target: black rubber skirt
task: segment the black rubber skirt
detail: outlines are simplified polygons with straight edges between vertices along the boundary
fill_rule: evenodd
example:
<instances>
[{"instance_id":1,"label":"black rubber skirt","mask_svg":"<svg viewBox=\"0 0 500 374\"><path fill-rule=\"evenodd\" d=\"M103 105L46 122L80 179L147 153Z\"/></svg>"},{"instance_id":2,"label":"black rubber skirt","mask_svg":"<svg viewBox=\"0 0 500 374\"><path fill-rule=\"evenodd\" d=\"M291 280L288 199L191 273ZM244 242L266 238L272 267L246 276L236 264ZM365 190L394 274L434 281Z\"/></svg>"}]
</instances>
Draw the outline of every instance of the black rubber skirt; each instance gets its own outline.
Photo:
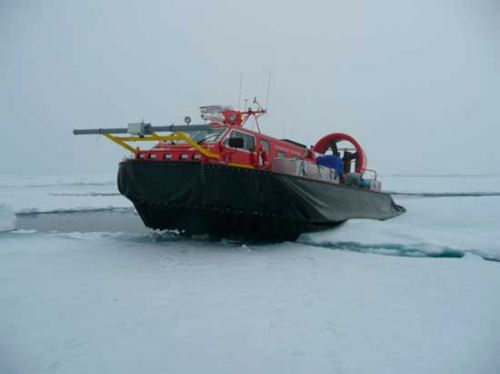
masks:
<instances>
[{"instance_id":1,"label":"black rubber skirt","mask_svg":"<svg viewBox=\"0 0 500 374\"><path fill-rule=\"evenodd\" d=\"M395 204L390 195L351 187L335 185L330 183L266 171L194 162L178 162L129 160L120 163L118 178L118 190L133 203L146 226L155 229L167 229L189 234L207 234L212 236L239 239L280 241L294 240L303 232L326 229L353 218L385 220L404 213L406 209Z\"/></svg>"}]
</instances>

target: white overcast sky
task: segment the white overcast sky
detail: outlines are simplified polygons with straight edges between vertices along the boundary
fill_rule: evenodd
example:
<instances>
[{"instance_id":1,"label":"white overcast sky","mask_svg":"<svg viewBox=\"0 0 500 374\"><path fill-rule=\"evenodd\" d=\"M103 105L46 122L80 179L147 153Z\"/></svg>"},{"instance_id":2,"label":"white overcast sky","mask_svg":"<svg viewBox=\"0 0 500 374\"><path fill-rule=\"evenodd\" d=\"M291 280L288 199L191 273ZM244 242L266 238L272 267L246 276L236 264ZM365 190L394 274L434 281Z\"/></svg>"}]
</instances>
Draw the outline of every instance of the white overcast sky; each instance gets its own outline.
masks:
<instances>
[{"instance_id":1,"label":"white overcast sky","mask_svg":"<svg viewBox=\"0 0 500 374\"><path fill-rule=\"evenodd\" d=\"M251 99L256 96L265 101L268 72L272 71L269 114L261 124L265 132L280 137L284 136L308 144L331 132L346 132L356 137L364 147L371 167L384 174L500 174L499 138L500 132L500 0L366 0L284 1L258 0L241 2L233 0L201 1L173 0L151 1L62 0L44 1L0 0L0 176L14 174L26 175L113 172L124 151L105 139L98 137L73 137L72 128L125 126L129 122L144 119L158 125L181 123L186 114L198 119L198 106L217 103L237 105L240 74L243 74L243 97Z\"/></svg>"}]
</instances>

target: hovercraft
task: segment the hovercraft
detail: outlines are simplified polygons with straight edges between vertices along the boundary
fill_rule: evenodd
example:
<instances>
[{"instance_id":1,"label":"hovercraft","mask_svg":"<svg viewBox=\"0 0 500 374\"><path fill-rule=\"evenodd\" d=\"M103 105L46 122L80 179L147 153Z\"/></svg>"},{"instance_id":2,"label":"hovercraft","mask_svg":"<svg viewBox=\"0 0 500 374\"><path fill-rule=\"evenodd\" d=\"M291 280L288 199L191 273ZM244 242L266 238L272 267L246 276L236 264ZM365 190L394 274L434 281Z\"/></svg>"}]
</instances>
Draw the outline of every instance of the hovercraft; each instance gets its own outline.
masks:
<instances>
[{"instance_id":1,"label":"hovercraft","mask_svg":"<svg viewBox=\"0 0 500 374\"><path fill-rule=\"evenodd\" d=\"M118 190L132 202L145 225L151 229L174 230L188 235L207 234L211 236L247 240L294 241L302 233L327 229L353 218L384 220L403 214L406 210L395 203L389 194L382 192L376 172L367 168L367 158L359 143L347 134L335 133L324 136L312 148L288 139L277 139L261 133L258 118L267 112L263 109L240 111L221 106L200 107L204 124L192 125L189 117L184 118L186 125L156 126L146 123L131 123L125 128L74 130L74 135L101 134L131 152L132 156L120 162L118 174ZM151 149L133 148L129 142L156 142ZM257 131L251 130L243 125L251 118L255 120ZM341 143L348 143L348 147L340 148Z\"/></svg>"}]
</instances>

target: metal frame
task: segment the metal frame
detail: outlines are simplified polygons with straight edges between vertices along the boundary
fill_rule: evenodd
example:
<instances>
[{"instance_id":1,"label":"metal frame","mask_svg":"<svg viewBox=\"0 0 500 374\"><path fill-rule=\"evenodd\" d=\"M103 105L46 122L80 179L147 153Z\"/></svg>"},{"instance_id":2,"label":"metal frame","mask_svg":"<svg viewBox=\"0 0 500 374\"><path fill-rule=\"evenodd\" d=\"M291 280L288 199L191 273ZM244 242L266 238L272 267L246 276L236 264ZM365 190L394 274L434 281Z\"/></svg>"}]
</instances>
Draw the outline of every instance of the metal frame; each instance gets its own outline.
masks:
<instances>
[{"instance_id":1,"label":"metal frame","mask_svg":"<svg viewBox=\"0 0 500 374\"><path fill-rule=\"evenodd\" d=\"M144 124L144 130L140 135L126 136L116 136L113 134L129 134L129 128L87 129L89 130L73 130L74 135L83 135L100 134L124 148L135 155L137 155L140 150L139 148L134 148L126 142L160 141L184 141L187 143L207 158L220 159L219 155L211 152L194 141L186 134L182 131L212 131L215 129L210 125L175 126L164 126L154 127L148 124ZM158 135L155 131L170 131L174 134L166 136Z\"/></svg>"}]
</instances>

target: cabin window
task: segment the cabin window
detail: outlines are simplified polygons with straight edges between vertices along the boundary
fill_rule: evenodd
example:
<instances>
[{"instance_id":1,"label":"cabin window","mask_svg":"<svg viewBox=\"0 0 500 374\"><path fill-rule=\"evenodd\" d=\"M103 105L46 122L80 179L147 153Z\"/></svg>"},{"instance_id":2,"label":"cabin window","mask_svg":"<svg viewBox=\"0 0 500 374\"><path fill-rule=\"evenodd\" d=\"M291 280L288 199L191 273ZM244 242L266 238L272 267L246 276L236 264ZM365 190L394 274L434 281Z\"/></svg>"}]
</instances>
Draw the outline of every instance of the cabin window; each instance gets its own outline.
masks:
<instances>
[{"instance_id":1,"label":"cabin window","mask_svg":"<svg viewBox=\"0 0 500 374\"><path fill-rule=\"evenodd\" d=\"M146 155L144 153L140 153L139 156L140 159L144 159Z\"/></svg>"},{"instance_id":2,"label":"cabin window","mask_svg":"<svg viewBox=\"0 0 500 374\"><path fill-rule=\"evenodd\" d=\"M212 131L203 130L194 132L187 132L190 136L192 140L198 143L213 143L218 141L225 131L225 129L216 129Z\"/></svg>"},{"instance_id":3,"label":"cabin window","mask_svg":"<svg viewBox=\"0 0 500 374\"><path fill-rule=\"evenodd\" d=\"M277 152L277 158L280 159L285 159L286 157L285 153L281 152Z\"/></svg>"},{"instance_id":4,"label":"cabin window","mask_svg":"<svg viewBox=\"0 0 500 374\"><path fill-rule=\"evenodd\" d=\"M255 149L255 137L251 135L241 132L242 131L233 130L229 135L223 142L224 146L228 146L229 142L229 138L243 138L244 142L243 150L251 152Z\"/></svg>"},{"instance_id":5,"label":"cabin window","mask_svg":"<svg viewBox=\"0 0 500 374\"><path fill-rule=\"evenodd\" d=\"M244 137L245 149L249 151L254 151L255 147L255 139L253 136L246 134L244 134Z\"/></svg>"},{"instance_id":6,"label":"cabin window","mask_svg":"<svg viewBox=\"0 0 500 374\"><path fill-rule=\"evenodd\" d=\"M181 154L180 157L181 160L187 160L188 158L188 154Z\"/></svg>"},{"instance_id":7,"label":"cabin window","mask_svg":"<svg viewBox=\"0 0 500 374\"><path fill-rule=\"evenodd\" d=\"M157 158L157 154L153 153L150 153L149 155L149 159L156 159Z\"/></svg>"},{"instance_id":8,"label":"cabin window","mask_svg":"<svg viewBox=\"0 0 500 374\"><path fill-rule=\"evenodd\" d=\"M261 139L260 142L260 144L264 149L267 154L270 154L270 143L266 140Z\"/></svg>"},{"instance_id":9,"label":"cabin window","mask_svg":"<svg viewBox=\"0 0 500 374\"><path fill-rule=\"evenodd\" d=\"M201 158L201 154L194 154L192 158L194 160L200 160Z\"/></svg>"},{"instance_id":10,"label":"cabin window","mask_svg":"<svg viewBox=\"0 0 500 374\"><path fill-rule=\"evenodd\" d=\"M167 153L164 155L164 159L171 159L172 158L172 154Z\"/></svg>"}]
</instances>

